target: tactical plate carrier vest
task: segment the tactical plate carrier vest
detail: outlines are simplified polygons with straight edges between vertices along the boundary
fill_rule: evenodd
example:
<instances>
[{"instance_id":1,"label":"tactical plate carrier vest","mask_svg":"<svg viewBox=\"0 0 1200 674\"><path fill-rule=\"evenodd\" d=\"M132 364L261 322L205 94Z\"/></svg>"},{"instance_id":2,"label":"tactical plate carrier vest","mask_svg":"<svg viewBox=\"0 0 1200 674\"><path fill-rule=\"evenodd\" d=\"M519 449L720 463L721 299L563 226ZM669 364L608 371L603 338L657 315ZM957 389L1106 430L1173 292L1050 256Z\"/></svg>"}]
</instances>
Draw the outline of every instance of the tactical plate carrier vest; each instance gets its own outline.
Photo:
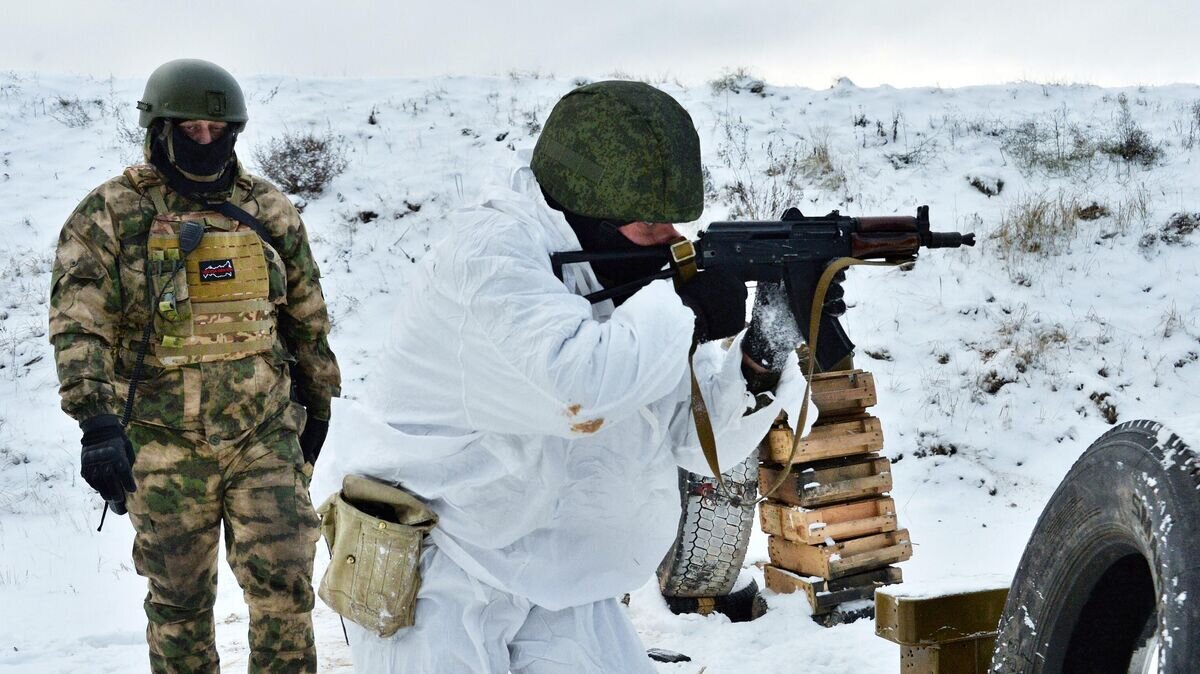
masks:
<instances>
[{"instance_id":1,"label":"tactical plate carrier vest","mask_svg":"<svg viewBox=\"0 0 1200 674\"><path fill-rule=\"evenodd\" d=\"M271 350L275 341L276 318L275 303L284 299L286 287L285 270L279 255L250 228L222 214L209 210L188 212L168 210L165 203L165 188L155 170L147 164L128 168L125 174L137 191L152 200L156 211L146 245L145 273L154 326L147 362L158 367L172 367L214 361L233 360ZM203 225L204 234L198 246L183 259L179 236L183 224L190 221ZM233 199L251 189L249 183L240 177L233 188Z\"/></svg>"}]
</instances>

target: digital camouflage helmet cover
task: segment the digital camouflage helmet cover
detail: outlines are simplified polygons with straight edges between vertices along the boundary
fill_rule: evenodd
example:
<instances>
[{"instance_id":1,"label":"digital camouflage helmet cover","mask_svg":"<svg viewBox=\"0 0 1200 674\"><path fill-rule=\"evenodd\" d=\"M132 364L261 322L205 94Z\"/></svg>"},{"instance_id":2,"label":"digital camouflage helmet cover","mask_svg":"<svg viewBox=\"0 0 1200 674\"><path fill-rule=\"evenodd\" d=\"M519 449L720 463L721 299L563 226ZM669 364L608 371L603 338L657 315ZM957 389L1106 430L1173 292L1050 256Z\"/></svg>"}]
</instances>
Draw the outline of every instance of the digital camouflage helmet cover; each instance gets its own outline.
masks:
<instances>
[{"instance_id":1,"label":"digital camouflage helmet cover","mask_svg":"<svg viewBox=\"0 0 1200 674\"><path fill-rule=\"evenodd\" d=\"M672 96L641 82L604 81L582 86L566 94L552 109L533 152L531 167L542 189L567 210L585 216L624 222L676 223L697 220L703 209L703 186L699 140L690 115Z\"/></svg>"}]
</instances>

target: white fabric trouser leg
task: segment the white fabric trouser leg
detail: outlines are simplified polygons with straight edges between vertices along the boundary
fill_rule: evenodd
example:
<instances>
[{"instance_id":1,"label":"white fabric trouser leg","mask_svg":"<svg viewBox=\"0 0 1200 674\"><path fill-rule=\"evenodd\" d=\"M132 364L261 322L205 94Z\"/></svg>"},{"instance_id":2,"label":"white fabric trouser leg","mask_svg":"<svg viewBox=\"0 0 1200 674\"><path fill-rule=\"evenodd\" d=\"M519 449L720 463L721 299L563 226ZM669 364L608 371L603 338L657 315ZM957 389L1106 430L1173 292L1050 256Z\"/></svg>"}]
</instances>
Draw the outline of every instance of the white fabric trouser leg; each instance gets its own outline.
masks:
<instances>
[{"instance_id":1,"label":"white fabric trouser leg","mask_svg":"<svg viewBox=\"0 0 1200 674\"><path fill-rule=\"evenodd\" d=\"M425 545L421 558L422 586L418 595L415 624L384 640L353 623L347 622L355 671L367 674L435 673L440 674L653 674L655 670L621 605L614 599L552 612L476 581L432 545Z\"/></svg>"}]
</instances>

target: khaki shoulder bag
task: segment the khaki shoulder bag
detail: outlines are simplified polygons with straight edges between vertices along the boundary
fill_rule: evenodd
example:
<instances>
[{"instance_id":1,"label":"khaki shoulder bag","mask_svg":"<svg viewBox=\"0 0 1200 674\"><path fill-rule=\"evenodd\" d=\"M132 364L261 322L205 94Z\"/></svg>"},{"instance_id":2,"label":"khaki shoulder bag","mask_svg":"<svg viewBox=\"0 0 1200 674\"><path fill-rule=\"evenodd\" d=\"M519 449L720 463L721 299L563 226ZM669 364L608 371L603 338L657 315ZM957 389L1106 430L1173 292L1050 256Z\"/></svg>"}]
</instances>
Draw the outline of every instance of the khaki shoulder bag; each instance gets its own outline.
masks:
<instances>
[{"instance_id":1,"label":"khaki shoulder bag","mask_svg":"<svg viewBox=\"0 0 1200 674\"><path fill-rule=\"evenodd\" d=\"M416 597L420 584L419 562L423 538L437 523L437 515L413 495L391 484L358 475L349 475L344 478L342 490L330 497L319 509L322 520L321 528L330 551L331 561L322 579L318 593L322 600L338 614L385 638L414 623Z\"/></svg>"}]
</instances>

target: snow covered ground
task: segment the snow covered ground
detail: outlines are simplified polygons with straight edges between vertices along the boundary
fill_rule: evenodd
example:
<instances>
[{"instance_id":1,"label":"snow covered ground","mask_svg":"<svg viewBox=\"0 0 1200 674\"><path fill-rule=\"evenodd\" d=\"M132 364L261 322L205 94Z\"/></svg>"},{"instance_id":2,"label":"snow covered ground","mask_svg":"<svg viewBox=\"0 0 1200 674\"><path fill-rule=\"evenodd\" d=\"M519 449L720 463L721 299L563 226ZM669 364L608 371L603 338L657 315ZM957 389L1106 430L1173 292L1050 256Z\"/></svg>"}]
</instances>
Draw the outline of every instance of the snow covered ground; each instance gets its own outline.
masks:
<instances>
[{"instance_id":1,"label":"snow covered ground","mask_svg":"<svg viewBox=\"0 0 1200 674\"><path fill-rule=\"evenodd\" d=\"M769 217L792 203L811 216L837 208L854 215L914 214L918 204L929 204L935 229L978 232L977 248L929 252L911 271L868 269L851 271L846 329L860 347L858 363L875 374L900 522L911 531L915 555L903 568L907 580L958 585L1007 583L1043 504L1076 457L1114 421L1151 417L1167 423L1190 412L1200 374L1200 277L1191 220L1168 225L1175 213L1200 211L1200 85L1116 89L1027 83L957 89L858 88L844 80L822 90L752 86L747 78L729 77L712 85L654 81L689 108L699 129L712 189L702 223L735 215ZM45 327L50 264L57 231L78 200L140 153L134 106L143 82L0 73L0 560L0 672L144 672L143 581L132 572L128 520L114 517L97 533L100 503L78 476L78 429L58 408L55 375ZM340 135L349 168L303 207L336 325L331 341L343 366L345 396L357 397L372 376L374 345L412 266L437 239L446 210L470 200L491 169L531 145L552 104L578 81L516 73L510 77L409 80L304 80L265 76L244 79L252 118L238 152L256 170L252 150L286 131ZM898 648L874 636L870 621L825 630L812 622L803 597L768 595L772 610L754 624L730 624L724 617L672 616L650 583L632 596L630 613L646 645L688 653L690 663L660 666L661 672L896 672ZM223 567L217 608L218 638L228 672L244 668L246 615L235 581ZM323 672L351 671L336 616L318 605L316 623ZM766 557L765 537L756 535L747 562L750 575ZM1149 165L1102 150L1147 156L1158 150Z\"/></svg>"}]
</instances>

